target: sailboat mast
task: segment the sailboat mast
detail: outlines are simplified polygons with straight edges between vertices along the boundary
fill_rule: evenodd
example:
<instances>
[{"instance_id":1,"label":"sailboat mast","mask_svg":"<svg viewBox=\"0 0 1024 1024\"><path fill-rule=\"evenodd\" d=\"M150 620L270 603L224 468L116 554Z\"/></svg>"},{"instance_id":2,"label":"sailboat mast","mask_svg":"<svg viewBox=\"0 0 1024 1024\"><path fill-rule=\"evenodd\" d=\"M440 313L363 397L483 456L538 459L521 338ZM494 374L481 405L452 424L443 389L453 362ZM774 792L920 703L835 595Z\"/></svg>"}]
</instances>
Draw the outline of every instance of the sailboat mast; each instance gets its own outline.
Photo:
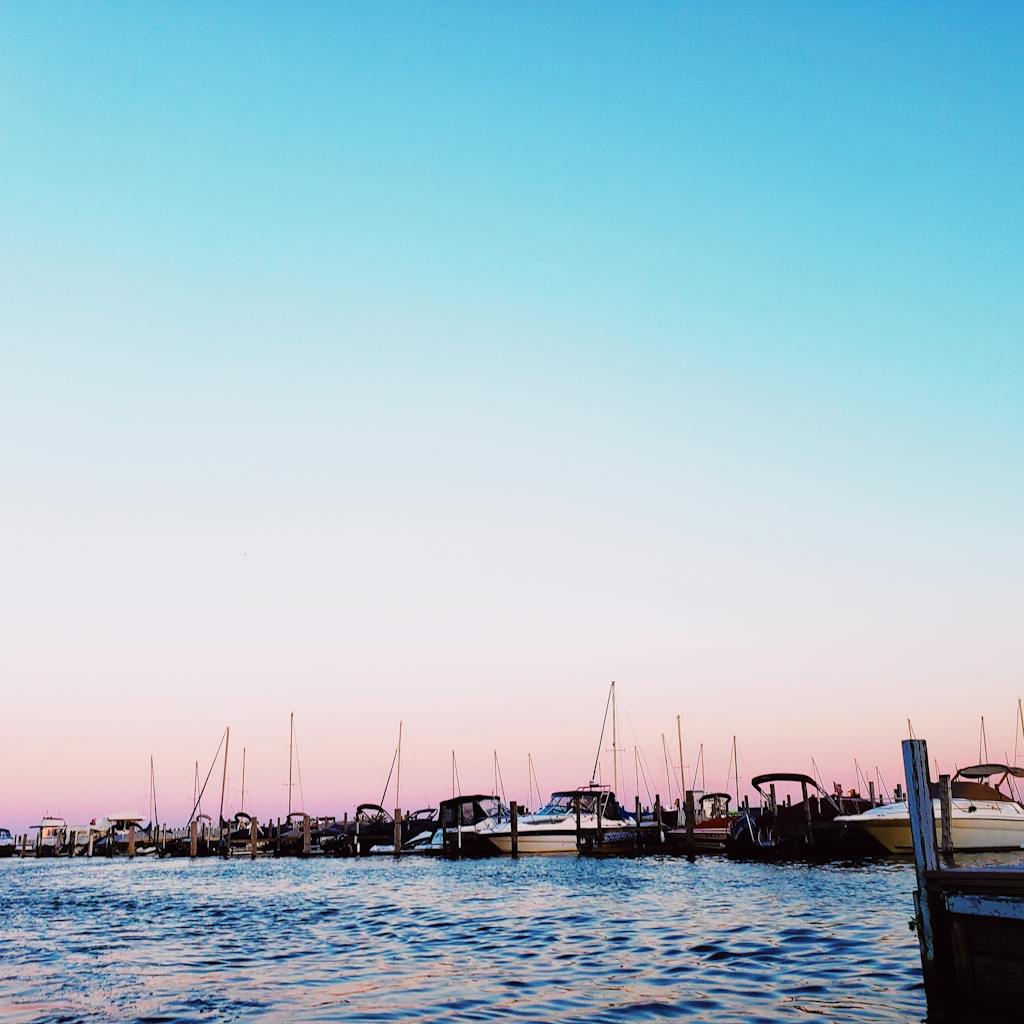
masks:
<instances>
[{"instance_id":1,"label":"sailboat mast","mask_svg":"<svg viewBox=\"0 0 1024 1024\"><path fill-rule=\"evenodd\" d=\"M456 795L456 770L455 753L452 749L452 798L454 799Z\"/></svg>"},{"instance_id":2,"label":"sailboat mast","mask_svg":"<svg viewBox=\"0 0 1024 1024\"><path fill-rule=\"evenodd\" d=\"M617 718L615 694L615 682L612 680L611 687L612 711L612 742L613 764L613 791L617 794L619 789L617 767L618 769L617 754Z\"/></svg>"},{"instance_id":3,"label":"sailboat mast","mask_svg":"<svg viewBox=\"0 0 1024 1024\"><path fill-rule=\"evenodd\" d=\"M736 793L736 798L737 808L739 807L740 801L738 767L738 762L736 742L736 735L733 736L732 750L734 769L735 773Z\"/></svg>"},{"instance_id":4,"label":"sailboat mast","mask_svg":"<svg viewBox=\"0 0 1024 1024\"><path fill-rule=\"evenodd\" d=\"M245 779L246 757L246 749L243 745L242 773L241 782L241 809L245 810Z\"/></svg>"},{"instance_id":5,"label":"sailboat mast","mask_svg":"<svg viewBox=\"0 0 1024 1024\"><path fill-rule=\"evenodd\" d=\"M403 723L400 719L400 723L397 754L396 785L395 796L396 820L400 807L400 785L401 763L401 755L402 739Z\"/></svg>"},{"instance_id":6,"label":"sailboat mast","mask_svg":"<svg viewBox=\"0 0 1024 1024\"><path fill-rule=\"evenodd\" d=\"M981 716L980 734L979 743L979 763L988 763L988 758L987 741L984 716Z\"/></svg>"},{"instance_id":7,"label":"sailboat mast","mask_svg":"<svg viewBox=\"0 0 1024 1024\"><path fill-rule=\"evenodd\" d=\"M228 757L228 751L230 736L230 726L226 727L224 756L222 776L222 783L220 803L220 827L223 827L224 815L223 816L226 781L226 776Z\"/></svg>"},{"instance_id":8,"label":"sailboat mast","mask_svg":"<svg viewBox=\"0 0 1024 1024\"><path fill-rule=\"evenodd\" d=\"M151 819L151 824L156 824L158 817L157 801L155 783L155 773L153 757L151 754L150 761L151 791L152 810Z\"/></svg>"},{"instance_id":9,"label":"sailboat mast","mask_svg":"<svg viewBox=\"0 0 1024 1024\"><path fill-rule=\"evenodd\" d=\"M678 751L680 763L679 767L680 771L681 787L680 793L681 807L685 803L686 797L685 772L685 768L683 760L683 748L681 726L681 715L677 715L677 729Z\"/></svg>"},{"instance_id":10,"label":"sailboat mast","mask_svg":"<svg viewBox=\"0 0 1024 1024\"><path fill-rule=\"evenodd\" d=\"M194 783L193 806L199 815L202 815L201 804L201 795L199 794L198 777L198 759L195 763L195 776Z\"/></svg>"},{"instance_id":11,"label":"sailboat mast","mask_svg":"<svg viewBox=\"0 0 1024 1024\"><path fill-rule=\"evenodd\" d=\"M290 816L292 812L292 768L293 756L294 734L294 712L290 712L290 730L289 753L288 786L288 815Z\"/></svg>"}]
</instances>

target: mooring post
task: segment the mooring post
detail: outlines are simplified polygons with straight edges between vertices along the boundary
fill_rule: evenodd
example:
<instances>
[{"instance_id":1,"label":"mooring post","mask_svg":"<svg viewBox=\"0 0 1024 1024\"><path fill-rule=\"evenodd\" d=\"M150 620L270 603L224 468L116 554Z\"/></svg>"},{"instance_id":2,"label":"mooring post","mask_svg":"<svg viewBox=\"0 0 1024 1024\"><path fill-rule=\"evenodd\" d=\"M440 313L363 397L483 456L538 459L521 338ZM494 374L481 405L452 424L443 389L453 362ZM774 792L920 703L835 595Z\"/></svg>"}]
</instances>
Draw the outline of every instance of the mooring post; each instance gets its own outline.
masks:
<instances>
[{"instance_id":1,"label":"mooring post","mask_svg":"<svg viewBox=\"0 0 1024 1024\"><path fill-rule=\"evenodd\" d=\"M775 784L771 783L769 788L770 790L770 808L773 815L777 812L777 801Z\"/></svg>"},{"instance_id":2,"label":"mooring post","mask_svg":"<svg viewBox=\"0 0 1024 1024\"><path fill-rule=\"evenodd\" d=\"M308 813L304 813L303 818L303 856L309 856L311 852L311 844L310 817Z\"/></svg>"},{"instance_id":3,"label":"mooring post","mask_svg":"<svg viewBox=\"0 0 1024 1024\"><path fill-rule=\"evenodd\" d=\"M87 857L91 858L93 856L94 838L94 830L90 828L87 847Z\"/></svg>"},{"instance_id":4,"label":"mooring post","mask_svg":"<svg viewBox=\"0 0 1024 1024\"><path fill-rule=\"evenodd\" d=\"M926 993L932 999L937 998L940 981L936 972L935 949L935 935L933 925L933 909L928 891L926 873L940 869L936 840L933 804L930 788L927 745L922 739L902 740L903 757L907 788L907 798L914 854L917 889L915 896L917 927Z\"/></svg>"},{"instance_id":5,"label":"mooring post","mask_svg":"<svg viewBox=\"0 0 1024 1024\"><path fill-rule=\"evenodd\" d=\"M641 849L642 838L641 831L641 821L642 813L640 797L636 794L634 811L635 815L635 852L639 853Z\"/></svg>"},{"instance_id":6,"label":"mooring post","mask_svg":"<svg viewBox=\"0 0 1024 1024\"><path fill-rule=\"evenodd\" d=\"M871 807L876 807L876 797L875 784L873 780L869 780L868 786L869 794L869 800Z\"/></svg>"},{"instance_id":7,"label":"mooring post","mask_svg":"<svg viewBox=\"0 0 1024 1024\"><path fill-rule=\"evenodd\" d=\"M804 812L807 846L814 846L813 826L811 808L808 793L808 789L806 781L801 781L801 793Z\"/></svg>"},{"instance_id":8,"label":"mooring post","mask_svg":"<svg viewBox=\"0 0 1024 1024\"><path fill-rule=\"evenodd\" d=\"M400 858L402 841L402 822L401 809L396 806L394 817L393 841L394 845L394 849L393 853L395 858Z\"/></svg>"},{"instance_id":9,"label":"mooring post","mask_svg":"<svg viewBox=\"0 0 1024 1024\"><path fill-rule=\"evenodd\" d=\"M355 852L357 857L360 856L361 851L360 838L360 820L357 813L355 821Z\"/></svg>"},{"instance_id":10,"label":"mooring post","mask_svg":"<svg viewBox=\"0 0 1024 1024\"><path fill-rule=\"evenodd\" d=\"M600 849L602 842L602 793L598 792L596 800L596 821L595 848Z\"/></svg>"},{"instance_id":11,"label":"mooring post","mask_svg":"<svg viewBox=\"0 0 1024 1024\"><path fill-rule=\"evenodd\" d=\"M190 824L190 858L196 858L198 851L198 824L197 820L193 818Z\"/></svg>"},{"instance_id":12,"label":"mooring post","mask_svg":"<svg viewBox=\"0 0 1024 1024\"><path fill-rule=\"evenodd\" d=\"M280 857L281 853L281 818L278 816L275 831L275 856Z\"/></svg>"},{"instance_id":13,"label":"mooring post","mask_svg":"<svg viewBox=\"0 0 1024 1024\"><path fill-rule=\"evenodd\" d=\"M70 834L70 845L69 856L73 858L76 852L77 834L77 830L72 830Z\"/></svg>"},{"instance_id":14,"label":"mooring post","mask_svg":"<svg viewBox=\"0 0 1024 1024\"><path fill-rule=\"evenodd\" d=\"M254 816L250 821L250 849L251 859L255 860L257 856L258 838L258 821Z\"/></svg>"},{"instance_id":15,"label":"mooring post","mask_svg":"<svg viewBox=\"0 0 1024 1024\"><path fill-rule=\"evenodd\" d=\"M574 797L576 840L577 850L580 851L582 839L581 818L581 801L578 793Z\"/></svg>"},{"instance_id":16,"label":"mooring post","mask_svg":"<svg viewBox=\"0 0 1024 1024\"><path fill-rule=\"evenodd\" d=\"M686 851L687 859L692 863L695 859L695 837L694 833L695 815L694 794L692 790L685 791L685 833Z\"/></svg>"},{"instance_id":17,"label":"mooring post","mask_svg":"<svg viewBox=\"0 0 1024 1024\"><path fill-rule=\"evenodd\" d=\"M135 854L136 837L135 836L135 827L134 823L130 823L128 833L128 854L129 858L133 858Z\"/></svg>"},{"instance_id":18,"label":"mooring post","mask_svg":"<svg viewBox=\"0 0 1024 1024\"><path fill-rule=\"evenodd\" d=\"M517 858L519 850L518 823L518 804L516 800L513 800L510 805L510 821L511 853L512 857Z\"/></svg>"},{"instance_id":19,"label":"mooring post","mask_svg":"<svg viewBox=\"0 0 1024 1024\"><path fill-rule=\"evenodd\" d=\"M953 861L951 780L949 774L939 774L940 813L941 817L941 850L943 862L948 866L952 866Z\"/></svg>"},{"instance_id":20,"label":"mooring post","mask_svg":"<svg viewBox=\"0 0 1024 1024\"><path fill-rule=\"evenodd\" d=\"M660 794L655 794L655 817L660 843L664 845L665 837L663 826L663 819L662 808L660 798Z\"/></svg>"},{"instance_id":21,"label":"mooring post","mask_svg":"<svg viewBox=\"0 0 1024 1024\"><path fill-rule=\"evenodd\" d=\"M21 841L21 855L24 859L27 855L27 843L28 837L27 832L22 834Z\"/></svg>"}]
</instances>

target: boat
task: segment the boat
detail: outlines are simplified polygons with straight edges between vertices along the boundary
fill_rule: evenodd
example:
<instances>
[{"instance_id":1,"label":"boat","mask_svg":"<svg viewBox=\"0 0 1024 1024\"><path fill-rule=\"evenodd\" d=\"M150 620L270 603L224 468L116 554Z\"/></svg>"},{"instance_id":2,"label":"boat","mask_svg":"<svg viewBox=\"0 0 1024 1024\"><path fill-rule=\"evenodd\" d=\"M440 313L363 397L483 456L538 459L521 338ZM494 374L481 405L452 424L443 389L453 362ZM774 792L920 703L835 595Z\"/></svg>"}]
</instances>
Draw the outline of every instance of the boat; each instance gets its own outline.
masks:
<instances>
[{"instance_id":1,"label":"boat","mask_svg":"<svg viewBox=\"0 0 1024 1024\"><path fill-rule=\"evenodd\" d=\"M699 798L695 810L695 819L692 831L693 852L698 853L724 853L732 826L737 819L737 815L729 811L731 795L724 792L703 793ZM687 853L687 831L683 825L669 830L668 841L669 851L673 853Z\"/></svg>"},{"instance_id":2,"label":"boat","mask_svg":"<svg viewBox=\"0 0 1024 1024\"><path fill-rule=\"evenodd\" d=\"M1024 849L1024 805L1000 789L1008 780L1024 778L1024 768L995 763L972 765L959 770L951 781L951 838L954 851L981 852ZM898 802L839 817L835 820L854 832L864 832L892 854L913 854L913 849L907 801ZM937 783L931 783L936 832L941 832L941 802Z\"/></svg>"},{"instance_id":3,"label":"boat","mask_svg":"<svg viewBox=\"0 0 1024 1024\"><path fill-rule=\"evenodd\" d=\"M91 824L91 829L94 835L93 854L97 856L107 856L124 855L129 852L130 839L133 829L136 846L135 852L140 852L140 848L147 837L147 831L141 827L142 820L141 816L125 813L115 813L98 820Z\"/></svg>"},{"instance_id":4,"label":"boat","mask_svg":"<svg viewBox=\"0 0 1024 1024\"><path fill-rule=\"evenodd\" d=\"M511 812L498 796L489 794L471 794L458 796L439 802L439 822L440 842L445 855L453 857L482 857L498 855L499 849L491 840L491 835L499 828L511 820Z\"/></svg>"},{"instance_id":5,"label":"boat","mask_svg":"<svg viewBox=\"0 0 1024 1024\"><path fill-rule=\"evenodd\" d=\"M725 846L727 856L742 859L778 860L822 860L863 856L883 851L869 835L848 829L835 820L850 811L857 815L871 808L871 802L854 793L843 796L840 791L830 795L811 777L801 773L781 772L756 776L750 782L762 799L762 807L743 810L731 823ZM801 785L801 801L794 803L775 799L775 783Z\"/></svg>"},{"instance_id":6,"label":"boat","mask_svg":"<svg viewBox=\"0 0 1024 1024\"><path fill-rule=\"evenodd\" d=\"M577 853L579 842L592 844L600 823L603 832L605 825L612 831L629 827L631 836L635 830L635 818L622 808L609 788L595 785L589 785L572 790L554 791L545 806L535 813L519 817L517 821L518 850L519 854L542 854ZM500 853L512 853L511 820L493 827L487 837Z\"/></svg>"},{"instance_id":7,"label":"boat","mask_svg":"<svg viewBox=\"0 0 1024 1024\"><path fill-rule=\"evenodd\" d=\"M63 818L47 815L42 818L40 825L32 827L38 830L34 850L35 856L57 856L62 850L67 832L67 822Z\"/></svg>"},{"instance_id":8,"label":"boat","mask_svg":"<svg viewBox=\"0 0 1024 1024\"><path fill-rule=\"evenodd\" d=\"M5 828L0 828L0 858L9 857L14 856L16 845L15 840L11 832Z\"/></svg>"}]
</instances>

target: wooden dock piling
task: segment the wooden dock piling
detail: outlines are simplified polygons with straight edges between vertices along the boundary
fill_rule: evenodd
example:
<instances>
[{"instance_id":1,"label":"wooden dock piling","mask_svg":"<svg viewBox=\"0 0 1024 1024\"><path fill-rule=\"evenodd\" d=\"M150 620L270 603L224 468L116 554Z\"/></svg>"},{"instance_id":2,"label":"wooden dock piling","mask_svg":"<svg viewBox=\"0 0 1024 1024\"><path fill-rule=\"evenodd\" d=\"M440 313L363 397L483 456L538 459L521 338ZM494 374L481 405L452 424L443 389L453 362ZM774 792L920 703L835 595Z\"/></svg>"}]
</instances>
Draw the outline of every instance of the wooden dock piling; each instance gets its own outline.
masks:
<instances>
[{"instance_id":1,"label":"wooden dock piling","mask_svg":"<svg viewBox=\"0 0 1024 1024\"><path fill-rule=\"evenodd\" d=\"M662 807L660 799L660 794L655 794L655 817L660 844L664 844L666 839L663 824L663 818Z\"/></svg>"},{"instance_id":2,"label":"wooden dock piling","mask_svg":"<svg viewBox=\"0 0 1024 1024\"><path fill-rule=\"evenodd\" d=\"M807 845L811 848L814 844L813 826L811 808L808 796L808 789L806 781L801 781L801 794L805 820L805 830Z\"/></svg>"},{"instance_id":3,"label":"wooden dock piling","mask_svg":"<svg viewBox=\"0 0 1024 1024\"><path fill-rule=\"evenodd\" d=\"M250 856L252 860L256 860L258 845L258 821L254 816L250 821Z\"/></svg>"},{"instance_id":4,"label":"wooden dock piling","mask_svg":"<svg viewBox=\"0 0 1024 1024\"><path fill-rule=\"evenodd\" d=\"M303 813L303 843L302 850L303 856L308 857L311 852L311 842L310 817L308 813Z\"/></svg>"},{"instance_id":5,"label":"wooden dock piling","mask_svg":"<svg viewBox=\"0 0 1024 1024\"><path fill-rule=\"evenodd\" d=\"M190 824L190 858L196 858L198 851L198 822L193 818Z\"/></svg>"},{"instance_id":6,"label":"wooden dock piling","mask_svg":"<svg viewBox=\"0 0 1024 1024\"><path fill-rule=\"evenodd\" d=\"M517 859L519 850L518 823L518 806L517 801L512 800L510 807L511 856Z\"/></svg>"},{"instance_id":7,"label":"wooden dock piling","mask_svg":"<svg viewBox=\"0 0 1024 1024\"><path fill-rule=\"evenodd\" d=\"M87 857L92 858L94 851L94 838L95 834L94 830L90 828L87 847Z\"/></svg>"},{"instance_id":8,"label":"wooden dock piling","mask_svg":"<svg viewBox=\"0 0 1024 1024\"><path fill-rule=\"evenodd\" d=\"M953 866L952 820L952 797L950 776L946 774L939 774L939 784L941 839L940 849L943 862L946 866Z\"/></svg>"},{"instance_id":9,"label":"wooden dock piling","mask_svg":"<svg viewBox=\"0 0 1024 1024\"><path fill-rule=\"evenodd\" d=\"M694 794L692 790L686 790L685 795L685 843L687 859L692 863L695 859L695 837L694 833L695 817L695 811Z\"/></svg>"},{"instance_id":10,"label":"wooden dock piling","mask_svg":"<svg viewBox=\"0 0 1024 1024\"><path fill-rule=\"evenodd\" d=\"M136 842L135 827L134 823L130 823L128 831L128 854L129 858L134 858L136 850Z\"/></svg>"},{"instance_id":11,"label":"wooden dock piling","mask_svg":"<svg viewBox=\"0 0 1024 1024\"><path fill-rule=\"evenodd\" d=\"M635 817L635 852L640 854L642 845L642 838L641 827L642 813L640 797L636 794L634 811Z\"/></svg>"},{"instance_id":12,"label":"wooden dock piling","mask_svg":"<svg viewBox=\"0 0 1024 1024\"><path fill-rule=\"evenodd\" d=\"M575 814L576 845L578 852L582 847L581 809L581 800L577 793L573 799Z\"/></svg>"},{"instance_id":13,"label":"wooden dock piling","mask_svg":"<svg viewBox=\"0 0 1024 1024\"><path fill-rule=\"evenodd\" d=\"M395 858L399 858L401 854L402 836L402 813L400 808L396 806L394 817L393 840L394 849L393 854Z\"/></svg>"}]
</instances>

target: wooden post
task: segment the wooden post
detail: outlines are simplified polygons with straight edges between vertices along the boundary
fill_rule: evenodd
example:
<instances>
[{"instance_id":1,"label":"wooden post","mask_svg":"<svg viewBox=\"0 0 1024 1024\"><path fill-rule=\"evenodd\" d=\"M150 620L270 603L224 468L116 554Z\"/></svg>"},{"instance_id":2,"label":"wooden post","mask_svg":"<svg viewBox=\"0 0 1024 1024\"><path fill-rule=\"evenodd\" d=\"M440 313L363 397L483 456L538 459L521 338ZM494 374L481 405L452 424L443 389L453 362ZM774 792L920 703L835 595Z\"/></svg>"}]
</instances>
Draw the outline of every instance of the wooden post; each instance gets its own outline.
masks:
<instances>
[{"instance_id":1,"label":"wooden post","mask_svg":"<svg viewBox=\"0 0 1024 1024\"><path fill-rule=\"evenodd\" d=\"M694 824L695 815L694 794L692 790L685 791L685 818L686 840L686 851L687 859L692 862L695 858L695 847Z\"/></svg>"},{"instance_id":2,"label":"wooden post","mask_svg":"<svg viewBox=\"0 0 1024 1024\"><path fill-rule=\"evenodd\" d=\"M948 866L952 866L953 860L952 821L952 801L950 776L946 774L939 774L940 811L941 817L941 850L943 862Z\"/></svg>"},{"instance_id":3,"label":"wooden post","mask_svg":"<svg viewBox=\"0 0 1024 1024\"><path fill-rule=\"evenodd\" d=\"M519 850L518 823L518 817L519 807L517 801L513 800L510 805L510 820L511 856L517 859Z\"/></svg>"},{"instance_id":4,"label":"wooden post","mask_svg":"<svg viewBox=\"0 0 1024 1024\"><path fill-rule=\"evenodd\" d=\"M22 858L25 858L27 854L27 842L28 838L27 833L22 834L21 840L21 854ZM90 847L90 855L91 853L91 845Z\"/></svg>"},{"instance_id":5,"label":"wooden post","mask_svg":"<svg viewBox=\"0 0 1024 1024\"><path fill-rule=\"evenodd\" d=\"M938 870L939 864L926 742L919 739L902 740L902 746L907 789L907 798L914 853L917 888L915 893L918 933L926 991L926 995L937 991L938 978L935 969L935 942L932 907L926 883L926 873Z\"/></svg>"},{"instance_id":6,"label":"wooden post","mask_svg":"<svg viewBox=\"0 0 1024 1024\"><path fill-rule=\"evenodd\" d=\"M896 783L894 789L894 798L895 802L902 802L903 798L903 794L902 787L900 783Z\"/></svg>"},{"instance_id":7,"label":"wooden post","mask_svg":"<svg viewBox=\"0 0 1024 1024\"><path fill-rule=\"evenodd\" d=\"M90 828L88 840L87 851L87 857L91 858L93 856L94 836L94 830Z\"/></svg>"},{"instance_id":8,"label":"wooden post","mask_svg":"<svg viewBox=\"0 0 1024 1024\"><path fill-rule=\"evenodd\" d=\"M869 788L869 800L872 807L876 807L876 797L875 784L873 780L869 780L868 786Z\"/></svg>"},{"instance_id":9,"label":"wooden post","mask_svg":"<svg viewBox=\"0 0 1024 1024\"><path fill-rule=\"evenodd\" d=\"M801 783L801 792L804 811L807 846L811 847L814 843L812 818L807 785L805 781Z\"/></svg>"},{"instance_id":10,"label":"wooden post","mask_svg":"<svg viewBox=\"0 0 1024 1024\"><path fill-rule=\"evenodd\" d=\"M257 855L258 837L258 825L257 818L251 818L250 831L250 845L251 859L256 859Z\"/></svg>"},{"instance_id":11,"label":"wooden post","mask_svg":"<svg viewBox=\"0 0 1024 1024\"><path fill-rule=\"evenodd\" d=\"M639 795L635 796L635 850L638 854L641 849L642 836L641 833L641 803Z\"/></svg>"},{"instance_id":12,"label":"wooden post","mask_svg":"<svg viewBox=\"0 0 1024 1024\"><path fill-rule=\"evenodd\" d=\"M310 817L308 813L303 813L303 856L310 856L311 850Z\"/></svg>"},{"instance_id":13,"label":"wooden post","mask_svg":"<svg viewBox=\"0 0 1024 1024\"><path fill-rule=\"evenodd\" d=\"M281 852L281 818L278 816L275 832L275 855L280 858Z\"/></svg>"},{"instance_id":14,"label":"wooden post","mask_svg":"<svg viewBox=\"0 0 1024 1024\"><path fill-rule=\"evenodd\" d=\"M393 853L396 858L400 857L402 841L402 827L401 808L395 807L393 837L394 849Z\"/></svg>"},{"instance_id":15,"label":"wooden post","mask_svg":"<svg viewBox=\"0 0 1024 1024\"><path fill-rule=\"evenodd\" d=\"M135 854L136 837L135 836L135 824L130 822L128 832L128 854L129 858L133 858Z\"/></svg>"},{"instance_id":16,"label":"wooden post","mask_svg":"<svg viewBox=\"0 0 1024 1024\"><path fill-rule=\"evenodd\" d=\"M665 835L663 827L663 819L662 808L660 798L660 794L655 794L655 816L659 837L659 842L664 845L665 839Z\"/></svg>"},{"instance_id":17,"label":"wooden post","mask_svg":"<svg viewBox=\"0 0 1024 1024\"><path fill-rule=\"evenodd\" d=\"M76 854L77 830L72 830L70 834L70 845L69 856L73 858Z\"/></svg>"},{"instance_id":18,"label":"wooden post","mask_svg":"<svg viewBox=\"0 0 1024 1024\"><path fill-rule=\"evenodd\" d=\"M357 858L361 853L360 826L360 820L357 814L355 822L355 851Z\"/></svg>"},{"instance_id":19,"label":"wooden post","mask_svg":"<svg viewBox=\"0 0 1024 1024\"><path fill-rule=\"evenodd\" d=\"M598 792L596 798L596 821L595 848L600 849L602 842L602 799L603 793Z\"/></svg>"},{"instance_id":20,"label":"wooden post","mask_svg":"<svg viewBox=\"0 0 1024 1024\"><path fill-rule=\"evenodd\" d=\"M196 858L198 851L198 824L197 820L193 818L190 825L190 858Z\"/></svg>"},{"instance_id":21,"label":"wooden post","mask_svg":"<svg viewBox=\"0 0 1024 1024\"><path fill-rule=\"evenodd\" d=\"M770 783L770 809L774 815L777 811L777 801L775 783Z\"/></svg>"},{"instance_id":22,"label":"wooden post","mask_svg":"<svg viewBox=\"0 0 1024 1024\"><path fill-rule=\"evenodd\" d=\"M581 848L582 835L581 822L581 801L578 793L574 796L575 814L576 838L577 851Z\"/></svg>"}]
</instances>

